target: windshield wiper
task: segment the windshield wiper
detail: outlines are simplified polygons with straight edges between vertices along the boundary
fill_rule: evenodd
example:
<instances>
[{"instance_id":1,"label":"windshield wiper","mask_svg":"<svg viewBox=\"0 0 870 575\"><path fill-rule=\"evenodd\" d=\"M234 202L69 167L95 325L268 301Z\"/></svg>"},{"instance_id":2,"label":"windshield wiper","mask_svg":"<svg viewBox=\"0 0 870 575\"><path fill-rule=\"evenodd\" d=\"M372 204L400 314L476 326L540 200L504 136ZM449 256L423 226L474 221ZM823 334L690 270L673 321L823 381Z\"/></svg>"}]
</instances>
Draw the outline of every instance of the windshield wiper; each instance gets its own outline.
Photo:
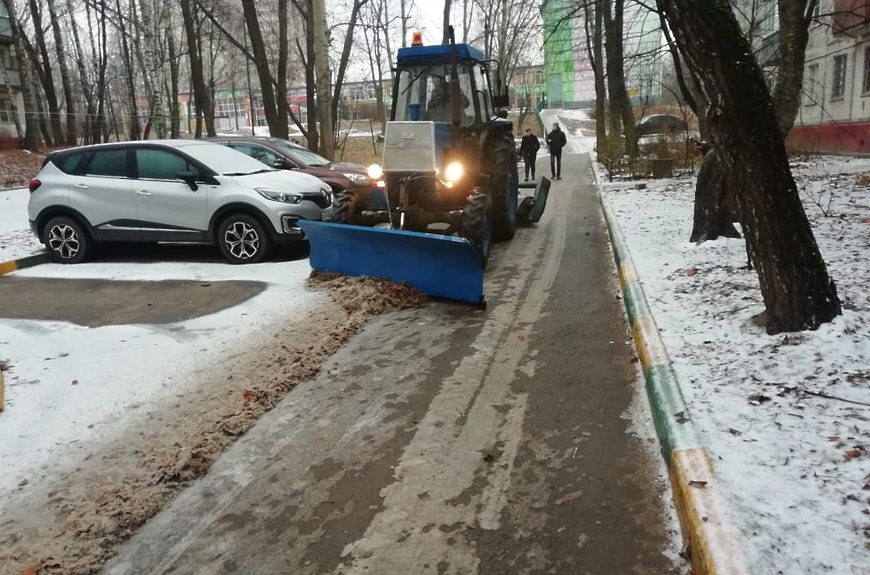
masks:
<instances>
[{"instance_id":1,"label":"windshield wiper","mask_svg":"<svg viewBox=\"0 0 870 575\"><path fill-rule=\"evenodd\" d=\"M435 68L435 65L431 65L423 68L410 80L408 84L405 88L401 93L402 94L406 93L417 81L424 74L430 71Z\"/></svg>"},{"instance_id":2,"label":"windshield wiper","mask_svg":"<svg viewBox=\"0 0 870 575\"><path fill-rule=\"evenodd\" d=\"M275 171L277 171L271 168L265 168L247 172L226 172L221 175L228 176L242 176Z\"/></svg>"}]
</instances>

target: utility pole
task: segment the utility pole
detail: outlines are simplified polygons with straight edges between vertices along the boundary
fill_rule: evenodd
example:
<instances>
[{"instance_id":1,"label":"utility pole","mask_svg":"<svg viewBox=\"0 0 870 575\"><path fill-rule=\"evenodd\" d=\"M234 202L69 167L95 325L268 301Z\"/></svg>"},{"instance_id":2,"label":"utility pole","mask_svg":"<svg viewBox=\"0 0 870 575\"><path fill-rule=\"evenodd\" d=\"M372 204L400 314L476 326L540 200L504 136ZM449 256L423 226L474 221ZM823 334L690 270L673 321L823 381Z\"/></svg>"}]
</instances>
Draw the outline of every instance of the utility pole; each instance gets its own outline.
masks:
<instances>
[{"instance_id":1,"label":"utility pole","mask_svg":"<svg viewBox=\"0 0 870 575\"><path fill-rule=\"evenodd\" d=\"M332 161L335 155L335 149L331 109L331 75L328 56L329 46L327 35L327 28L325 8L325 0L312 0L315 57L317 112L317 116L319 120L320 148L321 154Z\"/></svg>"}]
</instances>

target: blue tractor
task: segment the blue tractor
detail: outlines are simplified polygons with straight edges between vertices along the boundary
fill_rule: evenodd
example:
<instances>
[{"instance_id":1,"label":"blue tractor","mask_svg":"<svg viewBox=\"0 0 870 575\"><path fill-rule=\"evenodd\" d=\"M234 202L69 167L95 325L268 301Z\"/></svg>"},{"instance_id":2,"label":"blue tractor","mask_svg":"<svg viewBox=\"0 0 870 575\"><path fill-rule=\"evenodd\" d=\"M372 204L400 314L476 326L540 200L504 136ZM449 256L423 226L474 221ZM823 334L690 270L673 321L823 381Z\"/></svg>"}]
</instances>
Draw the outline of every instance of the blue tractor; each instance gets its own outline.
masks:
<instances>
[{"instance_id":1,"label":"blue tractor","mask_svg":"<svg viewBox=\"0 0 870 575\"><path fill-rule=\"evenodd\" d=\"M411 47L399 48L393 88L391 117L385 128L383 164L370 166L369 175L383 182L384 206L378 209L347 192L336 192L331 208L324 213L324 222L301 222L311 244L311 266L319 270L380 277L407 283L431 295L477 303L483 302L483 270L490 256L492 242L508 240L514 236L518 214L518 173L512 122L504 111L509 99L501 87L494 89L489 75L494 71L482 52L467 44L455 44L451 27L449 44L424 46L417 35Z\"/></svg>"}]
</instances>

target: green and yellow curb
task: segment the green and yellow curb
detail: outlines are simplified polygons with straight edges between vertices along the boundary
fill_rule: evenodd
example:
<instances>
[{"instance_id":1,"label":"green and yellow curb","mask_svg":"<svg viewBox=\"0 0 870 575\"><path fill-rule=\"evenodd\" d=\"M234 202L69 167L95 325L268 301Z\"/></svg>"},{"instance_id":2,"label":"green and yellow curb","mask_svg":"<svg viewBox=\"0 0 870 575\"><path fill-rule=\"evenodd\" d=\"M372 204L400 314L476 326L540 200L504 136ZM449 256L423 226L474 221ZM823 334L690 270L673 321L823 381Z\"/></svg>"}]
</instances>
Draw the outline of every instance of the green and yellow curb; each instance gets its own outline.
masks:
<instances>
[{"instance_id":1,"label":"green and yellow curb","mask_svg":"<svg viewBox=\"0 0 870 575\"><path fill-rule=\"evenodd\" d=\"M645 385L663 455L668 467L674 502L691 562L693 575L746 575L750 573L735 531L727 520L728 516L708 452L699 442L677 378L659 331L650 310L634 264L618 223L604 194L599 194L605 220L609 233L626 311L645 379Z\"/></svg>"},{"instance_id":2,"label":"green and yellow curb","mask_svg":"<svg viewBox=\"0 0 870 575\"><path fill-rule=\"evenodd\" d=\"M22 269L50 262L52 257L47 253L40 253L30 256L29 256L15 260L0 262L0 276Z\"/></svg>"}]
</instances>

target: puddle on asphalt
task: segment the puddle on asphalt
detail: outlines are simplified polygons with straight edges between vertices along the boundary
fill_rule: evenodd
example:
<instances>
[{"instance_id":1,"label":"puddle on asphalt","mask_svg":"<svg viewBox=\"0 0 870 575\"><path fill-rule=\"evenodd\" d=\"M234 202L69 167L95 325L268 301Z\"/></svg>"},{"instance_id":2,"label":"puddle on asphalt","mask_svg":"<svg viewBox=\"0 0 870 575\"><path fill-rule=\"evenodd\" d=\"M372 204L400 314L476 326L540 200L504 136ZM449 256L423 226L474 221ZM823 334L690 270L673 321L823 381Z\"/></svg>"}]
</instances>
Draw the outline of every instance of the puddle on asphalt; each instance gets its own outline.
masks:
<instances>
[{"instance_id":1,"label":"puddle on asphalt","mask_svg":"<svg viewBox=\"0 0 870 575\"><path fill-rule=\"evenodd\" d=\"M199 281L187 280L133 281L15 277L0 277L0 318L65 321L88 327L130 324L163 324L179 322L214 313L240 304L265 290L266 283L247 281Z\"/></svg>"}]
</instances>

